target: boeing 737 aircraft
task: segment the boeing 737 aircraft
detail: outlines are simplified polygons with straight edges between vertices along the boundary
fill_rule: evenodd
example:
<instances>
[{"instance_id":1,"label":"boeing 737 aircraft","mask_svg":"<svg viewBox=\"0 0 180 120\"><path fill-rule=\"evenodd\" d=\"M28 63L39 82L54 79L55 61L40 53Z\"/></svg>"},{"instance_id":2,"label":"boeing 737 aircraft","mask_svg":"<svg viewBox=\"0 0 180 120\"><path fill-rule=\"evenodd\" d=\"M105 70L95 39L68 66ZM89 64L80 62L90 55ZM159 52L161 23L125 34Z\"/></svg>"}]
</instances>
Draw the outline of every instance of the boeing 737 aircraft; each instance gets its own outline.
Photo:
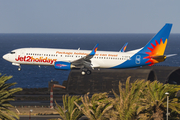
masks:
<instances>
[{"instance_id":1,"label":"boeing 737 aircraft","mask_svg":"<svg viewBox=\"0 0 180 120\"><path fill-rule=\"evenodd\" d=\"M82 75L89 74L91 74L91 69L98 68L111 68L115 69L128 68L132 68L147 65L151 66L157 63L162 62L166 59L167 56L164 53L167 43L172 26L173 25L168 23L164 25L164 26L145 46L139 49L134 50L126 52L124 52L125 49L127 45L127 42L124 46L119 52L103 51L97 51L99 43L91 50L93 51L88 50L84 50L76 49L78 50L70 49L61 49L39 48L24 48L12 50L11 52L4 55L3 58L8 61L13 63L11 64L19 66L18 70L21 70L21 64L32 65L50 65L55 67L55 69L61 70L82 69Z\"/></svg>"}]
</instances>

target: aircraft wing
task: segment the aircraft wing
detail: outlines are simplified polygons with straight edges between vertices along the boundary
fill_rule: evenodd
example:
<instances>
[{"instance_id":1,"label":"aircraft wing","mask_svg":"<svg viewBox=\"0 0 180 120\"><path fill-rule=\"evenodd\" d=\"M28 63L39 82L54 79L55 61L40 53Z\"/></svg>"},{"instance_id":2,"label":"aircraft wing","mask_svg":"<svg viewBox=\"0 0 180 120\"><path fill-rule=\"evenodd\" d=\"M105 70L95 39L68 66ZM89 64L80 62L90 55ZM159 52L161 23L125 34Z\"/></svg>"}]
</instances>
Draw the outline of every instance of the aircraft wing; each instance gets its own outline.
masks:
<instances>
[{"instance_id":1,"label":"aircraft wing","mask_svg":"<svg viewBox=\"0 0 180 120\"><path fill-rule=\"evenodd\" d=\"M96 45L91 52L91 53L86 56L83 57L77 60L71 62L72 65L77 66L83 66L87 68L92 68L92 65L90 59L93 58L94 54L95 55L98 48L98 45L100 44L96 44Z\"/></svg>"}]
</instances>

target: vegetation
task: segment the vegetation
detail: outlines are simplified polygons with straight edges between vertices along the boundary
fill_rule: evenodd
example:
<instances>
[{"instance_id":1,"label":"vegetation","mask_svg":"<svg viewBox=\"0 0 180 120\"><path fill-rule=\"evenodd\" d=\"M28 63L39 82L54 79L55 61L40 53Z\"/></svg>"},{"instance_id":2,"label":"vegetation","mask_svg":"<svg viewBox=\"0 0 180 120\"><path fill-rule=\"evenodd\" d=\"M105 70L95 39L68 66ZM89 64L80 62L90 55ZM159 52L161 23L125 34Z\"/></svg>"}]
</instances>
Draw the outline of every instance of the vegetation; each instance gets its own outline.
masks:
<instances>
[{"instance_id":1,"label":"vegetation","mask_svg":"<svg viewBox=\"0 0 180 120\"><path fill-rule=\"evenodd\" d=\"M170 96L169 103L169 111L173 111L178 113L179 115L180 113L180 104L178 100L178 98L176 98L176 93L180 90L180 86L178 85L165 84L160 83L157 81L152 81L154 82L147 81L146 84L147 85L144 90L143 95L140 100L140 104L138 110L137 109L137 114L141 114L142 119L148 118L146 119L152 118L155 120L163 120L163 116L164 118L165 116L167 105L167 95L164 94L167 92L168 92Z\"/></svg>"},{"instance_id":2,"label":"vegetation","mask_svg":"<svg viewBox=\"0 0 180 120\"><path fill-rule=\"evenodd\" d=\"M78 105L80 102L80 100L78 96L75 96L63 95L63 107L61 107L61 106L57 104L56 100L55 102L57 107L56 109L57 111L63 119L64 120L75 120L79 119L82 115L81 111L80 111L76 105L74 103L75 101Z\"/></svg>"},{"instance_id":3,"label":"vegetation","mask_svg":"<svg viewBox=\"0 0 180 120\"><path fill-rule=\"evenodd\" d=\"M114 104L115 108L115 109L118 113L116 117L117 119L124 120L128 120L135 119L136 112L137 108L139 105L139 100L143 93L143 90L145 86L144 82L145 84L144 80L138 80L133 83L130 86L129 80L130 82L130 77L128 77L127 81L126 79L126 84L124 89L121 82L119 82L119 95L117 95L113 90L113 92L115 96Z\"/></svg>"},{"instance_id":4,"label":"vegetation","mask_svg":"<svg viewBox=\"0 0 180 120\"><path fill-rule=\"evenodd\" d=\"M75 99L71 99L70 95L68 100L67 96L63 99L64 108L63 108L59 106L58 105L59 113L64 120L69 119L77 120L77 118L78 118L83 114L91 120L126 120L162 120L166 117L167 99L167 95L164 94L169 91L169 112L174 115L168 117L175 119L173 118L179 119L178 116L180 116L180 99L176 97L176 93L180 90L180 85L163 84L157 81L153 81L137 80L133 83L130 83L130 77L127 78L126 83L124 86L120 81L119 84L119 92L118 94L113 91L115 98L110 97L109 98L108 93L97 93L92 95L92 97L89 97L89 93L83 96L74 98ZM64 102L68 102L65 104ZM75 116L79 116L79 117L75 117ZM71 110L70 108L71 105Z\"/></svg>"},{"instance_id":5,"label":"vegetation","mask_svg":"<svg viewBox=\"0 0 180 120\"><path fill-rule=\"evenodd\" d=\"M14 88L10 89L9 87L13 86L17 83L7 83L5 82L11 78L13 77L11 76L5 76L4 74L2 77L0 73L0 119L13 120L19 119L19 116L15 113L14 112L9 110L9 108L13 108L13 107L10 103L9 105L9 101L14 101L14 97L12 95L17 92L20 91L22 91L22 88Z\"/></svg>"},{"instance_id":6,"label":"vegetation","mask_svg":"<svg viewBox=\"0 0 180 120\"><path fill-rule=\"evenodd\" d=\"M91 120L100 120L105 119L105 113L106 113L114 106L110 103L112 103L112 99L110 98L108 98L108 94L106 92L104 93L99 93L93 94L91 98L88 97L89 93L85 95L84 96L84 97L81 96L82 105L81 106L76 103L76 104L80 110L81 110L83 114Z\"/></svg>"}]
</instances>

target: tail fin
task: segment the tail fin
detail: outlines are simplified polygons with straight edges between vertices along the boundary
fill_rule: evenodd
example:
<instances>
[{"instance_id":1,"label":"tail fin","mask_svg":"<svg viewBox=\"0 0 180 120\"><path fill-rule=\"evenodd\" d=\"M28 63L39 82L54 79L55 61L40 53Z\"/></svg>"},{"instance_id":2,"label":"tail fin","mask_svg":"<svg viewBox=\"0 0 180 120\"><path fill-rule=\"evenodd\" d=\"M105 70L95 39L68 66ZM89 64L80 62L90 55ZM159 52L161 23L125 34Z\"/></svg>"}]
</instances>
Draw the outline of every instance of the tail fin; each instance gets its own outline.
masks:
<instances>
[{"instance_id":1,"label":"tail fin","mask_svg":"<svg viewBox=\"0 0 180 120\"><path fill-rule=\"evenodd\" d=\"M173 25L168 23L166 24L165 24L163 28L149 41L143 49L138 52L139 53L148 55L147 56L143 58L148 60L145 63L149 64L150 66L155 64L156 63L164 61L166 57L164 55L165 50L169 36L172 26ZM162 59L159 59L160 58Z\"/></svg>"},{"instance_id":2,"label":"tail fin","mask_svg":"<svg viewBox=\"0 0 180 120\"><path fill-rule=\"evenodd\" d=\"M165 24L163 28L149 41L143 49L138 52L141 53L145 53L149 55L150 56L157 56L164 55L164 53L167 43L169 36L171 30L172 24L166 23L168 24Z\"/></svg>"},{"instance_id":3,"label":"tail fin","mask_svg":"<svg viewBox=\"0 0 180 120\"><path fill-rule=\"evenodd\" d=\"M119 52L125 52L125 51L127 47L128 43L125 43L124 45Z\"/></svg>"},{"instance_id":4,"label":"tail fin","mask_svg":"<svg viewBox=\"0 0 180 120\"><path fill-rule=\"evenodd\" d=\"M148 65L150 66L163 61L167 58L166 57L164 54L167 43L172 26L172 24L165 24L163 28L145 45L146 46L140 49L136 50L130 53L133 53L133 55L130 59L131 60L127 60L121 64L113 67L111 68L128 68L137 67L141 66ZM134 54L134 52L135 52L137 53Z\"/></svg>"}]
</instances>

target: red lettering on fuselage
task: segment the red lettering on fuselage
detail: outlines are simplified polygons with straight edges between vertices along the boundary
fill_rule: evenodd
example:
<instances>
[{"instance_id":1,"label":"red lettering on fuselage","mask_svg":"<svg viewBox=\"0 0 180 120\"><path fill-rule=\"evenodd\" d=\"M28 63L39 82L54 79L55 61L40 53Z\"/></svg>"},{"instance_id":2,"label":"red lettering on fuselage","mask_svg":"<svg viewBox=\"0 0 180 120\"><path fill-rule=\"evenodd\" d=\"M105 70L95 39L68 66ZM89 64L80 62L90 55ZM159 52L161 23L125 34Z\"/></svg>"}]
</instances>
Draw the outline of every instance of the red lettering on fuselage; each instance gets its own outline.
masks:
<instances>
[{"instance_id":1,"label":"red lettering on fuselage","mask_svg":"<svg viewBox=\"0 0 180 120\"><path fill-rule=\"evenodd\" d=\"M37 62L48 63L52 64L58 59L50 59L46 57L44 59L43 57L35 58L32 56L27 56L21 57L19 54L17 59L16 57L15 59L16 61L20 61L29 62Z\"/></svg>"}]
</instances>

